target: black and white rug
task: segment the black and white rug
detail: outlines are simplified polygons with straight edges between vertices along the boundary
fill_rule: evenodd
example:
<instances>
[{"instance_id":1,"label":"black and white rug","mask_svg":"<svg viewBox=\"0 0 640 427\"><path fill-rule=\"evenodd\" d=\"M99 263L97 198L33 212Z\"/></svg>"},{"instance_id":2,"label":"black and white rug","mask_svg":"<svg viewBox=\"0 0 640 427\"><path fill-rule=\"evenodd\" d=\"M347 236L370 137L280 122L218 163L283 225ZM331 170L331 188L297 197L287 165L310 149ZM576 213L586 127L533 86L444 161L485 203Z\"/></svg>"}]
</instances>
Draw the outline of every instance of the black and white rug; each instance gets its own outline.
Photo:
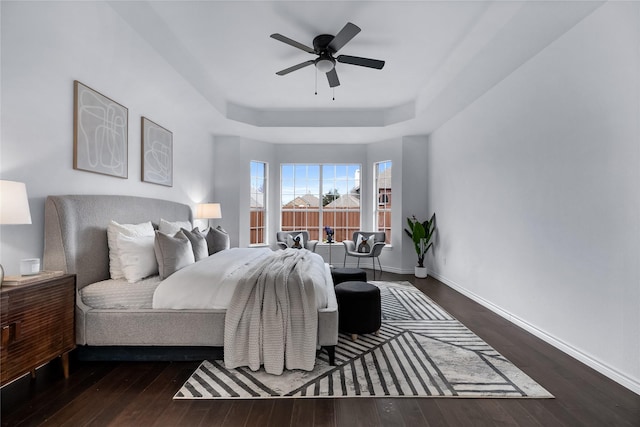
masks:
<instances>
[{"instance_id":1,"label":"black and white rug","mask_svg":"<svg viewBox=\"0 0 640 427\"><path fill-rule=\"evenodd\" d=\"M351 340L350 335L340 334L336 352L336 366L329 366L326 351L319 353L314 371L286 371L280 376L267 374L263 369L254 372L247 368L226 369L222 360L204 361L175 395L173 399L267 398L282 397L346 397L365 396L451 397L549 398L553 396L426 296L408 282L369 282L381 288L382 306L382 326L378 336L371 334L360 335L356 341Z\"/></svg>"}]
</instances>

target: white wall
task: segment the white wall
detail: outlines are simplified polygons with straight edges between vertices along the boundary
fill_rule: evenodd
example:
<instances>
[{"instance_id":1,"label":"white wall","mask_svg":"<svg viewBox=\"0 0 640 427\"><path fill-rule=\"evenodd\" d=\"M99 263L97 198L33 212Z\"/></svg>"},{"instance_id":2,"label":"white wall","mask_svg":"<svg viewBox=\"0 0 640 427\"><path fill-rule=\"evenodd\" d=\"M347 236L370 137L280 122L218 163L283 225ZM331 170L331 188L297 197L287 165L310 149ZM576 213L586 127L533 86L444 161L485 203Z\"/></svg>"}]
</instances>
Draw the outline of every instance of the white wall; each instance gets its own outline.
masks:
<instances>
[{"instance_id":1,"label":"white wall","mask_svg":"<svg viewBox=\"0 0 640 427\"><path fill-rule=\"evenodd\" d=\"M423 136L403 137L403 152L401 175L401 183L402 187L400 192L401 196L402 215L394 215L393 222L399 231L395 236L398 245L402 247L401 257L398 261L404 273L412 273L417 265L417 256L413 242L403 231L407 226L406 218L414 216L422 222L430 218L433 213L427 202L428 174L427 150L428 150L427 138ZM430 250L425 257L426 262L434 252Z\"/></svg>"},{"instance_id":2,"label":"white wall","mask_svg":"<svg viewBox=\"0 0 640 427\"><path fill-rule=\"evenodd\" d=\"M273 197L279 194L279 182L274 174L278 168L276 162L273 144L251 140L235 136L216 136L215 142L214 187L215 201L221 203L222 213L222 219L216 221L230 234L231 247L249 247L250 239L249 225L250 221L250 162L254 160L268 163L267 226L267 236L274 236L277 229L277 219L278 199ZM272 237L269 242L275 249L275 243Z\"/></svg>"},{"instance_id":3,"label":"white wall","mask_svg":"<svg viewBox=\"0 0 640 427\"><path fill-rule=\"evenodd\" d=\"M0 170L2 179L21 181L27 184L33 225L2 226L0 261L8 274L17 274L20 258L42 257L43 243L43 209L46 196L52 194L126 194L174 200L192 205L211 198L213 150L213 136L207 120L214 113L211 106L171 68L106 4L98 2L1 2L1 23L2 49L1 80L2 98ZM73 83L76 79L129 108L128 180L73 170ZM141 182L140 118L142 114L173 132L174 187L167 187Z\"/></svg>"},{"instance_id":4,"label":"white wall","mask_svg":"<svg viewBox=\"0 0 640 427\"><path fill-rule=\"evenodd\" d=\"M417 262L417 256L411 241L405 234L406 218L413 215L424 220L428 216L426 186L427 172L424 160L427 150L427 138L423 136L407 136L400 139L368 144L368 164L372 165L376 162L392 160L392 228L390 245L384 248L380 258L384 270L396 273L413 273ZM369 212L373 211L374 200L369 200L367 206L371 206ZM373 180L373 170L369 169L369 175ZM367 188L373 189L373 182ZM374 218L369 213L372 222Z\"/></svg>"},{"instance_id":5,"label":"white wall","mask_svg":"<svg viewBox=\"0 0 640 427\"><path fill-rule=\"evenodd\" d=\"M435 256L430 262L438 277L632 389L640 393L640 143L640 2L614 2L605 4L431 135L428 153L428 204L438 215L438 236Z\"/></svg>"}]
</instances>

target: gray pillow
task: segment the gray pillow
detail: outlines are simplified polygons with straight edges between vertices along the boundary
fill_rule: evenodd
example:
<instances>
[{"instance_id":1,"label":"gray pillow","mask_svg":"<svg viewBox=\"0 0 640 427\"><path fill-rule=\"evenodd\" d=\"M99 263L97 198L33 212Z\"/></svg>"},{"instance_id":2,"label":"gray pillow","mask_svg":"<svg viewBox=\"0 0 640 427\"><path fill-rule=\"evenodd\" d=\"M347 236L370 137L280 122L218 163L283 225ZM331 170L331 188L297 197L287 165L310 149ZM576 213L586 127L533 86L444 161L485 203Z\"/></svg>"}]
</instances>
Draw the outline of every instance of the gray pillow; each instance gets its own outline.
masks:
<instances>
[{"instance_id":1,"label":"gray pillow","mask_svg":"<svg viewBox=\"0 0 640 427\"><path fill-rule=\"evenodd\" d=\"M157 231L154 244L154 249L157 259L160 278L165 279L175 272L195 262L195 258L190 240L186 236L182 231L177 232L174 236L170 236L161 232Z\"/></svg>"},{"instance_id":2,"label":"gray pillow","mask_svg":"<svg viewBox=\"0 0 640 427\"><path fill-rule=\"evenodd\" d=\"M209 255L213 254L222 250L230 248L230 240L228 234L222 227L218 226L217 228L209 228L206 230L199 233L205 236L207 242L208 250ZM198 230L196 228L194 231Z\"/></svg>"},{"instance_id":3,"label":"gray pillow","mask_svg":"<svg viewBox=\"0 0 640 427\"><path fill-rule=\"evenodd\" d=\"M208 249L208 245L205 236L196 228L192 231L181 228L181 232L188 238L191 243L195 260L196 262L209 256Z\"/></svg>"}]
</instances>

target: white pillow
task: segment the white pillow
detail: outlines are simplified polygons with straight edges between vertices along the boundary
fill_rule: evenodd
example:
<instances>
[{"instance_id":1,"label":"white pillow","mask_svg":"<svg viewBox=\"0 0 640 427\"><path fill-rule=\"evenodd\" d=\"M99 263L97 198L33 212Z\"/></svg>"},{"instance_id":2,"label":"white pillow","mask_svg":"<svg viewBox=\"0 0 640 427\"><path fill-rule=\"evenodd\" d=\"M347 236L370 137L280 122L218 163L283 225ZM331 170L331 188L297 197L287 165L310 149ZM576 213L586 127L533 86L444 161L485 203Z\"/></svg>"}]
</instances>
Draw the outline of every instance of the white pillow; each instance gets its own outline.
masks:
<instances>
[{"instance_id":1,"label":"white pillow","mask_svg":"<svg viewBox=\"0 0 640 427\"><path fill-rule=\"evenodd\" d=\"M358 234L358 236L356 242L356 252L361 253L370 253L373 243L373 235L363 236L362 234Z\"/></svg>"},{"instance_id":2,"label":"white pillow","mask_svg":"<svg viewBox=\"0 0 640 427\"><path fill-rule=\"evenodd\" d=\"M160 219L158 231L168 235L172 236L183 228L188 230L192 230L192 224L188 221L176 221L172 222L164 220L165 219Z\"/></svg>"},{"instance_id":3,"label":"white pillow","mask_svg":"<svg viewBox=\"0 0 640 427\"><path fill-rule=\"evenodd\" d=\"M149 276L158 274L158 265L154 250L154 244L155 236L144 236L130 237L123 234L119 233L117 237L117 244L119 252L119 258L124 276L129 283L133 283Z\"/></svg>"},{"instance_id":4,"label":"white pillow","mask_svg":"<svg viewBox=\"0 0 640 427\"><path fill-rule=\"evenodd\" d=\"M295 236L289 235L287 237L287 246L290 248L300 249L304 248L304 238L302 233L299 233L299 234Z\"/></svg>"},{"instance_id":5,"label":"white pillow","mask_svg":"<svg viewBox=\"0 0 640 427\"><path fill-rule=\"evenodd\" d=\"M155 231L150 221L139 224L120 224L112 220L107 227L107 234L109 251L110 267L110 275L112 279L119 279L125 277L120 264L119 253L117 245L117 238L119 233L130 237L151 236L155 236Z\"/></svg>"}]
</instances>

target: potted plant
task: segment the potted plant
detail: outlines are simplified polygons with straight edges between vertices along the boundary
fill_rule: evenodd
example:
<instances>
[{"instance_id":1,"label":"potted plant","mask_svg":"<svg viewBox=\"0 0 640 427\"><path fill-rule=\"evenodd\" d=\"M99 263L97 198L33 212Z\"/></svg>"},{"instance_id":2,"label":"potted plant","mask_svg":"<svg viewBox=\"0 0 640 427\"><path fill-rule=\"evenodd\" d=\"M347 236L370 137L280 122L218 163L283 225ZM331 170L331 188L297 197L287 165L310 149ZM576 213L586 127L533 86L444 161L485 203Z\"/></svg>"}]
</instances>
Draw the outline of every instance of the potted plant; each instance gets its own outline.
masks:
<instances>
[{"instance_id":1,"label":"potted plant","mask_svg":"<svg viewBox=\"0 0 640 427\"><path fill-rule=\"evenodd\" d=\"M415 268L415 276L419 278L427 278L427 270L424 264L424 258L426 253L433 244L431 241L435 228L436 215L434 213L429 220L421 222L414 216L407 218L408 228L404 228L406 233L412 240L418 257L418 264Z\"/></svg>"}]
</instances>

